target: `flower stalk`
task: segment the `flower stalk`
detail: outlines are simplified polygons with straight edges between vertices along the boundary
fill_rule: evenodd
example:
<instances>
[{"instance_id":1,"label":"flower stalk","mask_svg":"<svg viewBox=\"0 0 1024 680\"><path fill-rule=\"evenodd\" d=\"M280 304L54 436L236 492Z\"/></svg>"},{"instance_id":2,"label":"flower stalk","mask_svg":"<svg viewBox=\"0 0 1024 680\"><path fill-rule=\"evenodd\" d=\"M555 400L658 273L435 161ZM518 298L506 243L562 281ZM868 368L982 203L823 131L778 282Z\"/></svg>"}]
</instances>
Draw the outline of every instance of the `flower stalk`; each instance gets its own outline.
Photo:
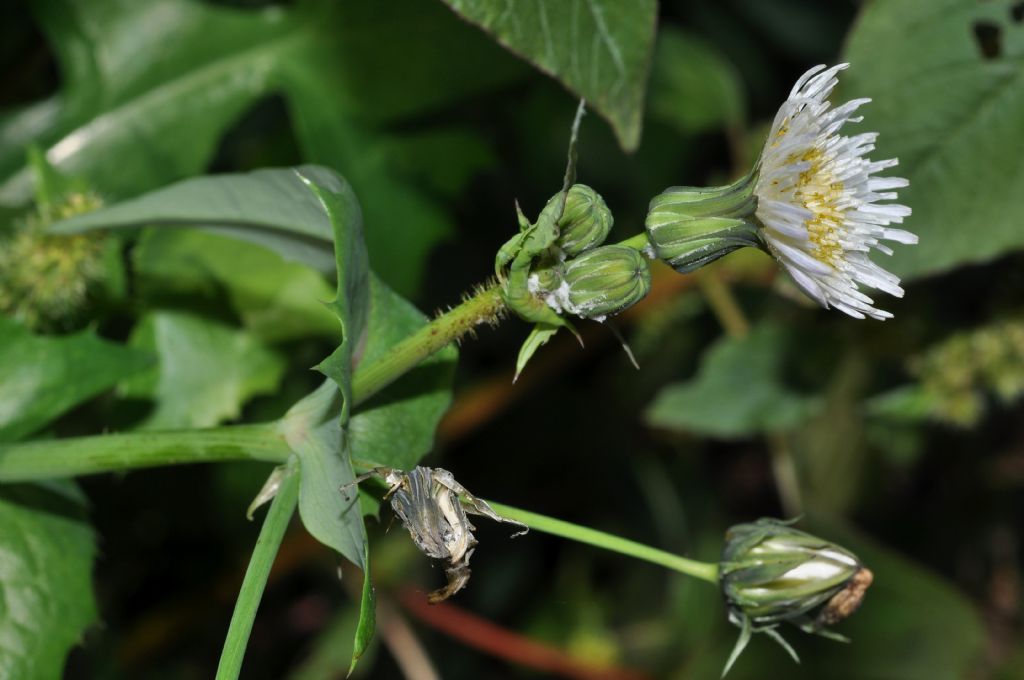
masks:
<instances>
[{"instance_id":1,"label":"flower stalk","mask_svg":"<svg viewBox=\"0 0 1024 680\"><path fill-rule=\"evenodd\" d=\"M489 501L489 505L496 512L506 518L518 521L534 530L582 543L652 563L689 576L717 585L719 581L719 570L717 564L694 560L627 539L589 528L503 504Z\"/></svg>"}]
</instances>

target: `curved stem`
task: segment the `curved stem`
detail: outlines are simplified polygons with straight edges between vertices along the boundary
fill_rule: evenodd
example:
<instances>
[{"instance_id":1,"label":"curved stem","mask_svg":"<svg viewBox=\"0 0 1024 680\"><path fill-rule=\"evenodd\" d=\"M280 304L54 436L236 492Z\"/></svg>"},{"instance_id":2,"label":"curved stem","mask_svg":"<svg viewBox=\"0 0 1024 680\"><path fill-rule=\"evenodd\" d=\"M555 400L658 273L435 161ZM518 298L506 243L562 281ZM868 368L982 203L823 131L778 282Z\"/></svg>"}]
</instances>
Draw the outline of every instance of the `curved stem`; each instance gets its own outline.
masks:
<instances>
[{"instance_id":1,"label":"curved stem","mask_svg":"<svg viewBox=\"0 0 1024 680\"><path fill-rule=\"evenodd\" d=\"M168 432L144 432L102 435L52 440L45 440L0 446L0 480L7 482L83 475L114 471L176 464L248 460L283 462L291 452L275 423L254 425L239 425L199 430L187 430Z\"/></svg>"},{"instance_id":2,"label":"curved stem","mask_svg":"<svg viewBox=\"0 0 1024 680\"><path fill-rule=\"evenodd\" d=\"M238 678L254 619L261 600L272 565L284 535L297 504L299 484L299 475L292 468L283 481L269 508L244 577L232 616L216 675L216 680L234 680Z\"/></svg>"},{"instance_id":3,"label":"curved stem","mask_svg":"<svg viewBox=\"0 0 1024 680\"><path fill-rule=\"evenodd\" d=\"M489 505L500 515L524 523L532 529L646 561L717 585L718 581L718 565L694 560L600 531L502 504L488 501Z\"/></svg>"}]
</instances>

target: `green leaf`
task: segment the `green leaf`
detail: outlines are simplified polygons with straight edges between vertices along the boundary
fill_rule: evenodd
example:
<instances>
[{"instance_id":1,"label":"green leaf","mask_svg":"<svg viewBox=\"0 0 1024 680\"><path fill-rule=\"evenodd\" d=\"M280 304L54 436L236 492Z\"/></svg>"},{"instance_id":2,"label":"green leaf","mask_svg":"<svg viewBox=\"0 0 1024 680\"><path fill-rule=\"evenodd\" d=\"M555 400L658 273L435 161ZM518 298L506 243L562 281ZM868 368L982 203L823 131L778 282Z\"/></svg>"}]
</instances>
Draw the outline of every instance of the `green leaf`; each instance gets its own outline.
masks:
<instances>
[{"instance_id":1,"label":"green leaf","mask_svg":"<svg viewBox=\"0 0 1024 680\"><path fill-rule=\"evenodd\" d=\"M342 329L342 340L336 350L319 365L318 369L334 381L340 390L342 399L340 422L345 426L351 406L351 378L353 359L359 345L363 344L369 315L370 293L370 272L367 252L363 237L362 218L358 202L347 184L311 184L310 189L315 192L332 226L337 279L337 292L330 306L338 318Z\"/></svg>"},{"instance_id":2,"label":"green leaf","mask_svg":"<svg viewBox=\"0 0 1024 680\"><path fill-rule=\"evenodd\" d=\"M657 5L656 0L637 0L633 2L619 2L615 0L564 0L557 2L536 2L511 4L500 0L443 0L454 10L489 33L499 42L558 80L570 90L585 99L611 123L622 147L627 150L634 150L639 144L645 91L655 32Z\"/></svg>"},{"instance_id":3,"label":"green leaf","mask_svg":"<svg viewBox=\"0 0 1024 680\"><path fill-rule=\"evenodd\" d=\"M373 254L374 268L386 276L388 281L404 292L414 291L419 281L423 262L430 248L452 229L445 211L427 195L394 174L396 148L388 145L388 139L363 122L351 119L342 103L325 96L321 80L313 79L308 81L297 80L291 87L292 100L311 103L295 107L291 112L297 135L309 159L315 162L344 169L346 176L353 184L366 211L367 245Z\"/></svg>"},{"instance_id":4,"label":"green leaf","mask_svg":"<svg viewBox=\"0 0 1024 680\"><path fill-rule=\"evenodd\" d=\"M273 85L272 75L277 62L289 53L298 36L294 27L276 8L244 12L186 0L157 0L140 4L127 0L50 0L30 5L57 56L65 86L51 107L34 110L44 118L12 119L0 132L0 176L0 204L21 204L32 194L32 176L23 162L24 147L33 142L47 146L47 159L65 174L84 175L102 192L123 196L197 172L207 164L223 131Z\"/></svg>"},{"instance_id":5,"label":"green leaf","mask_svg":"<svg viewBox=\"0 0 1024 680\"><path fill-rule=\"evenodd\" d=\"M73 335L58 337L36 336L16 322L0 317L0 441L11 441L31 434L72 407L89 399L114 386L117 382L144 370L152 365L153 360L150 354L98 339L91 331L82 331Z\"/></svg>"},{"instance_id":6,"label":"green leaf","mask_svg":"<svg viewBox=\"0 0 1024 680\"><path fill-rule=\"evenodd\" d=\"M318 367L338 384L343 396L342 421L347 420L353 348L365 332L369 299L369 265L362 232L362 219L359 205L348 183L334 172L318 166L302 166L298 168L265 170L242 174L229 174L191 179L111 207L57 223L51 228L58 233L74 233L101 228L136 228L143 225L186 226L204 225L211 229L270 248L286 259L296 259L322 271L336 271L338 278L337 294L330 305L342 326L342 340L337 350ZM333 242L333 255L326 250Z\"/></svg>"},{"instance_id":7,"label":"green leaf","mask_svg":"<svg viewBox=\"0 0 1024 680\"><path fill-rule=\"evenodd\" d=\"M697 376L690 381L669 385L660 392L644 414L649 425L670 430L680 430L721 438L741 438L764 432L779 432L793 428L811 416L819 404L819 399L792 392L782 381L782 371L788 339L782 329L768 325L760 325L744 338L723 337L704 354Z\"/></svg>"},{"instance_id":8,"label":"green leaf","mask_svg":"<svg viewBox=\"0 0 1024 680\"><path fill-rule=\"evenodd\" d=\"M711 45L696 35L671 27L660 29L654 59L650 99L650 115L671 124L681 133L690 135L742 124L746 107L743 86L737 69Z\"/></svg>"},{"instance_id":9,"label":"green leaf","mask_svg":"<svg viewBox=\"0 0 1024 680\"><path fill-rule=\"evenodd\" d=\"M429 359L365 403L356 407L347 427L348 439L353 459L368 467L381 466L409 470L433 448L436 426L451 402L451 386L458 353L454 346L450 346ZM428 319L412 305L375 278L371 290L370 313L366 347L360 359L361 364L371 362L383 355L395 344L426 324Z\"/></svg>"},{"instance_id":10,"label":"green leaf","mask_svg":"<svg viewBox=\"0 0 1024 680\"><path fill-rule=\"evenodd\" d=\"M899 249L886 266L905 279L940 273L965 264L983 262L1024 245L1024 208L1018 198L1024 190L1024 159L1018 151L1024 143L1024 26L1011 20L1011 1L967 2L960 0L890 0L866 4L851 36L844 58L853 64L843 82L843 97L871 97L874 101L866 107L864 129L880 131L876 158L898 157L901 165L891 173L909 178L910 186L900 192L900 200L915 211L906 226L920 236L919 246ZM987 25L999 35L992 45L982 45L975 28ZM990 46L1000 53L985 57Z\"/></svg>"},{"instance_id":11,"label":"green leaf","mask_svg":"<svg viewBox=\"0 0 1024 680\"><path fill-rule=\"evenodd\" d=\"M370 578L369 559L368 549L364 556L363 579L360 601L360 614L354 637L353 652L348 672L350 676L355 669L357 663L369 648L375 631L376 621L376 611L375 592Z\"/></svg>"},{"instance_id":12,"label":"green leaf","mask_svg":"<svg viewBox=\"0 0 1024 680\"><path fill-rule=\"evenodd\" d=\"M526 339L522 344L517 356L516 367L513 380L517 380L519 376L535 353L555 335L558 331L560 327L539 323L534 325Z\"/></svg>"},{"instance_id":13,"label":"green leaf","mask_svg":"<svg viewBox=\"0 0 1024 680\"><path fill-rule=\"evenodd\" d=\"M62 677L65 658L69 650L80 642L85 629L96 619L96 607L92 591L91 574L96 549L94 533L85 518L85 498L70 481L42 485L17 484L0 486L0 677L40 680L56 680Z\"/></svg>"},{"instance_id":14,"label":"green leaf","mask_svg":"<svg viewBox=\"0 0 1024 680\"><path fill-rule=\"evenodd\" d=\"M288 260L298 261L325 273L334 273L336 264L332 248L334 233L331 211L348 210L358 216L354 197L345 180L329 169L317 166L301 166L294 168L268 169L251 172L206 176L185 180L133 199L56 223L50 229L55 233L71 234L98 229L133 229L148 225L167 227L201 226L205 229L262 245ZM349 208L342 208L340 202L350 202ZM338 196L327 201L324 197Z\"/></svg>"},{"instance_id":15,"label":"green leaf","mask_svg":"<svg viewBox=\"0 0 1024 680\"><path fill-rule=\"evenodd\" d=\"M159 365L149 373L139 375L123 383L119 392L124 396L154 399L154 409L139 427L146 429L174 429L210 427L239 417L243 405L254 396L273 392L279 384L287 364L282 356L264 347L251 335L209 319L178 312L157 311L146 315L134 329L130 345L158 355Z\"/></svg>"},{"instance_id":16,"label":"green leaf","mask_svg":"<svg viewBox=\"0 0 1024 680\"><path fill-rule=\"evenodd\" d=\"M237 239L193 229L171 230L156 228L146 230L132 251L132 256L138 291L142 297L157 306L164 301L205 299L218 300L225 294L234 311L252 334L264 342L273 343L311 336L338 338L339 328L336 317L323 303L334 295L325 277L300 264L287 262L275 252Z\"/></svg>"},{"instance_id":17,"label":"green leaf","mask_svg":"<svg viewBox=\"0 0 1024 680\"><path fill-rule=\"evenodd\" d=\"M406 139L414 147L425 130L422 117L475 94L507 84L525 71L517 61L437 3L418 0L394 0L384 14L372 3L311 2L256 10L227 7L197 0L152 0L144 4L123 0L48 0L31 5L57 55L65 86L60 95L0 118L0 205L23 206L32 198L32 174L24 163L24 149L32 143L46 148L47 158L63 172L86 177L104 196L127 197L205 170L224 132L254 104L276 94L284 98L305 158L338 167L356 185L373 228L368 235L377 268L405 293L416 289L427 252L451 227L451 217L415 177L436 170L437 157L405 153ZM416 135L394 131L394 122L416 116ZM403 87L393 87L394 73L402 73ZM444 150L445 164L451 161L451 150Z\"/></svg>"},{"instance_id":18,"label":"green leaf","mask_svg":"<svg viewBox=\"0 0 1024 680\"><path fill-rule=\"evenodd\" d=\"M338 415L341 409L339 389L329 378L315 391L292 407L282 421L283 433L289 446L299 458L300 470L299 511L304 525L314 538L337 551L361 568L365 568L366 535L361 510L353 482L355 478Z\"/></svg>"}]
</instances>

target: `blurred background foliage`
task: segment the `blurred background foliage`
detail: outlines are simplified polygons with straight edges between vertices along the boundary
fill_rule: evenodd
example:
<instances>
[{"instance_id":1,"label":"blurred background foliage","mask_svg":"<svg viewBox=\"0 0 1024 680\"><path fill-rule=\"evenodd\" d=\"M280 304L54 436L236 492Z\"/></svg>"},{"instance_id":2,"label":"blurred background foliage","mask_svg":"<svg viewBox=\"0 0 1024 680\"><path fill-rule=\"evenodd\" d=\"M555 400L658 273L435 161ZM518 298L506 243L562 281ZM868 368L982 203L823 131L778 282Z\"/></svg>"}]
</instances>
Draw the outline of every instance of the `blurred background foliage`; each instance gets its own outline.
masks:
<instances>
[{"instance_id":1,"label":"blurred background foliage","mask_svg":"<svg viewBox=\"0 0 1024 680\"><path fill-rule=\"evenodd\" d=\"M670 184L718 184L749 169L775 111L798 76L814 63L852 62L839 96L872 96L863 128L881 131L878 157L899 156L920 246L899 248L890 265L907 282L905 300L884 300L895 320L861 323L808 305L763 254L741 252L690 278L657 270L652 296L612 322L627 335L642 369L634 370L605 326L584 327L585 350L563 336L544 348L513 387L510 368L527 327L513 320L462 345L452 404L425 463L451 469L472 492L713 561L726 526L759 516L803 514L809 529L852 548L877 574L863 609L839 628L854 644L790 635L805 663L796 667L769 641L756 638L730 678L1024 678L1021 600L1024 349L1024 161L1024 3L1001 0L771 0L591 1L606 25L550 24L553 43L537 42L539 17L517 6L514 21L485 0L265 2L257 0L49 0L2 4L0 116L0 309L0 441L141 428L194 427L276 418L318 382L310 370L337 342L337 323L324 305L333 288L321 275L250 244L199 231L157 231L56 242L35 225L194 175L316 161L349 179L363 206L371 265L384 281L427 311L446 307L491 273L494 252L516 227L514 200L533 215L559 187L576 92L592 102L583 126L579 178L601 192L616 216L615 237L640 231L649 199ZM72 678L205 678L212 673L256 529L243 514L269 470L258 464L160 469L48 487L0 488L4 549L33 536L35 568L45 574L35 596L8 589L1 635L15 635L18 607L46 612L56 632L36 649L55 664L72 644L64 676ZM460 678L716 678L736 636L714 589L641 563L535 534L509 542L503 527L481 526L472 582L452 603L425 609L422 596L443 579L385 516L370 528L379 600L377 643L355 672L361 677ZM244 678L343 678L355 625L358 573L337 580L335 558L295 526L284 542L249 646ZM730 288L742 315L723 326L715 312ZM74 186L32 170L40 151ZM28 677L53 677L57 668L39 666ZM599 40L610 25L612 51Z\"/></svg>"}]
</instances>

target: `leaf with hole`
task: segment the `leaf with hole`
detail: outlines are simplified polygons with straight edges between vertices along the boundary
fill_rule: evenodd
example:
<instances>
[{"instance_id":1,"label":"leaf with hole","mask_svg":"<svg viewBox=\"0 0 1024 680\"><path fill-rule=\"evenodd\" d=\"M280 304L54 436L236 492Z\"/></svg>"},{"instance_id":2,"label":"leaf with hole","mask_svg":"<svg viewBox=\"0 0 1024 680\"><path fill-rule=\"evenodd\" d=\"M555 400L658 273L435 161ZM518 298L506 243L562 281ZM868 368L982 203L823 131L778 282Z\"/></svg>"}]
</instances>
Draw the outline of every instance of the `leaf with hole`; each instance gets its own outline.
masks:
<instances>
[{"instance_id":1,"label":"leaf with hole","mask_svg":"<svg viewBox=\"0 0 1024 680\"><path fill-rule=\"evenodd\" d=\"M900 201L914 209L906 227L920 236L919 245L899 249L885 266L906 279L941 273L962 265L987 261L1009 251L1024 247L1024 207L1018 198L1024 190L1024 157L1018 152L1024 141L1024 24L1012 21L1010 1L966 2L959 0L894 0L866 4L852 33L844 57L852 65L842 83L843 98L871 97L874 101L863 109L866 121L859 127L880 132L876 158L898 157L901 165L890 173L909 178L910 187L900 192Z\"/></svg>"}]
</instances>

